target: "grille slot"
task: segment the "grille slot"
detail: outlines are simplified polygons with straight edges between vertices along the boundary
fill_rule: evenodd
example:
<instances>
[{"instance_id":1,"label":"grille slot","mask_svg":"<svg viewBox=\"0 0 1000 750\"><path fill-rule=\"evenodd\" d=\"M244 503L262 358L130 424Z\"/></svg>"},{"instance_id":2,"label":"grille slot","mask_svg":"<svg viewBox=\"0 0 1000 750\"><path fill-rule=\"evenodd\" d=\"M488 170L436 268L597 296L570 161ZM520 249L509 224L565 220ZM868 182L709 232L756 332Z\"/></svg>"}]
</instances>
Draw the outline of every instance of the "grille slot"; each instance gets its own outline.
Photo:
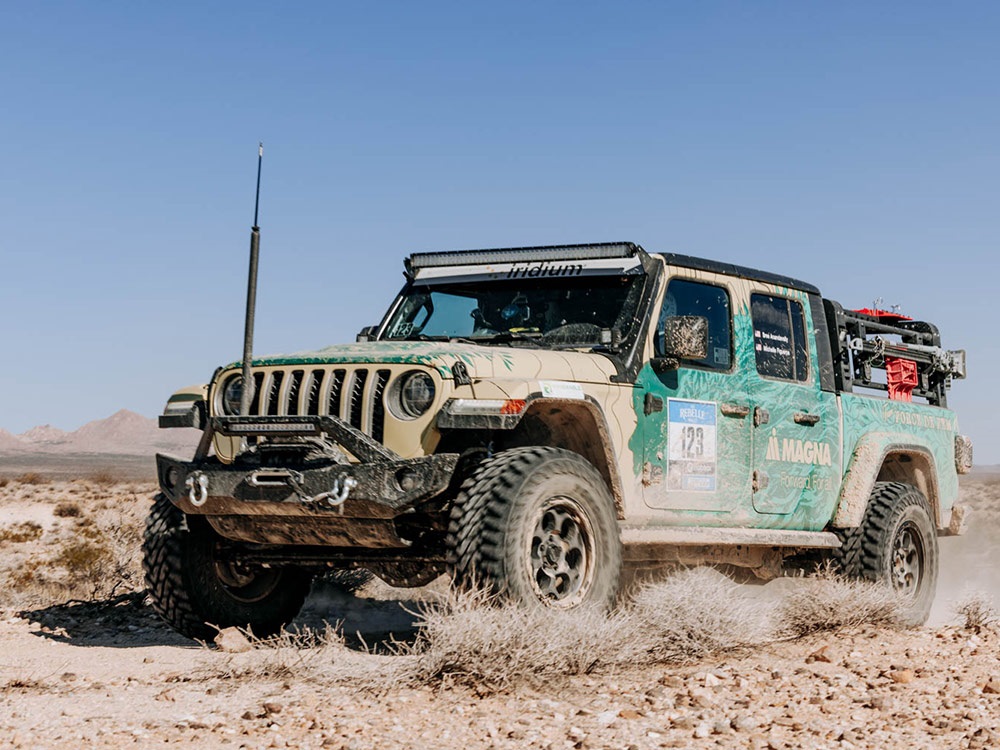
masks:
<instances>
[{"instance_id":1,"label":"grille slot","mask_svg":"<svg viewBox=\"0 0 1000 750\"><path fill-rule=\"evenodd\" d=\"M359 369L354 371L348 405L348 410L347 421L355 428L361 430L363 424L364 402L363 398L365 385L368 378L368 370Z\"/></svg>"},{"instance_id":2,"label":"grille slot","mask_svg":"<svg viewBox=\"0 0 1000 750\"><path fill-rule=\"evenodd\" d=\"M259 415L263 384L264 382L264 374L261 372L257 372L253 374L254 388L254 392L250 408L250 415Z\"/></svg>"},{"instance_id":3,"label":"grille slot","mask_svg":"<svg viewBox=\"0 0 1000 750\"><path fill-rule=\"evenodd\" d=\"M341 416L341 403L344 379L345 379L345 370L341 369L337 369L330 374L331 380L330 392L326 414L337 417Z\"/></svg>"},{"instance_id":4,"label":"grille slot","mask_svg":"<svg viewBox=\"0 0 1000 750\"><path fill-rule=\"evenodd\" d=\"M385 415L384 392L390 376L390 370L378 370L371 394L372 408L371 436L376 440L381 443L384 437Z\"/></svg>"},{"instance_id":5,"label":"grille slot","mask_svg":"<svg viewBox=\"0 0 1000 750\"><path fill-rule=\"evenodd\" d=\"M285 414L292 416L296 416L300 414L299 405L299 396L304 375L304 371L300 370L294 370L291 374L287 395L285 401L286 407Z\"/></svg>"},{"instance_id":6,"label":"grille slot","mask_svg":"<svg viewBox=\"0 0 1000 750\"><path fill-rule=\"evenodd\" d=\"M304 387L306 394L306 415L316 416L320 414L320 398L324 372L325 371L317 369L310 372Z\"/></svg>"},{"instance_id":7,"label":"grille slot","mask_svg":"<svg viewBox=\"0 0 1000 750\"><path fill-rule=\"evenodd\" d=\"M285 373L279 370L271 374L270 384L265 395L264 407L268 416L278 416L280 409L280 393Z\"/></svg>"}]
</instances>

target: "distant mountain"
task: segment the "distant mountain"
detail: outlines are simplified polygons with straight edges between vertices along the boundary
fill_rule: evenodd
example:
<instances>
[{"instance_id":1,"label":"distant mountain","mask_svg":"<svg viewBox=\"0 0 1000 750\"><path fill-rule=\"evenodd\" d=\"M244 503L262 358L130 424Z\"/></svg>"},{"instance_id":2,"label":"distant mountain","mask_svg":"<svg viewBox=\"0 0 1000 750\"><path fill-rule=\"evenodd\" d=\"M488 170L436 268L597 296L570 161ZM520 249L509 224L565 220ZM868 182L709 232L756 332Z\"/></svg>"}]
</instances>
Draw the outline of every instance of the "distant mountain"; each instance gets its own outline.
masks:
<instances>
[{"instance_id":1,"label":"distant mountain","mask_svg":"<svg viewBox=\"0 0 1000 750\"><path fill-rule=\"evenodd\" d=\"M22 444L21 438L5 430L0 429L0 453L18 449Z\"/></svg>"},{"instance_id":2,"label":"distant mountain","mask_svg":"<svg viewBox=\"0 0 1000 750\"><path fill-rule=\"evenodd\" d=\"M158 428L157 420L148 418L131 411L122 409L109 417L91 422L72 432L66 432L48 425L35 427L19 435L0 429L0 453L7 454L43 453L47 454L74 453L148 455L160 452L190 453L196 446L201 433L193 429L178 429L162 430Z\"/></svg>"},{"instance_id":3,"label":"distant mountain","mask_svg":"<svg viewBox=\"0 0 1000 750\"><path fill-rule=\"evenodd\" d=\"M59 444L65 441L69 433L47 424L32 428L18 436L23 442L40 445L52 445Z\"/></svg>"}]
</instances>

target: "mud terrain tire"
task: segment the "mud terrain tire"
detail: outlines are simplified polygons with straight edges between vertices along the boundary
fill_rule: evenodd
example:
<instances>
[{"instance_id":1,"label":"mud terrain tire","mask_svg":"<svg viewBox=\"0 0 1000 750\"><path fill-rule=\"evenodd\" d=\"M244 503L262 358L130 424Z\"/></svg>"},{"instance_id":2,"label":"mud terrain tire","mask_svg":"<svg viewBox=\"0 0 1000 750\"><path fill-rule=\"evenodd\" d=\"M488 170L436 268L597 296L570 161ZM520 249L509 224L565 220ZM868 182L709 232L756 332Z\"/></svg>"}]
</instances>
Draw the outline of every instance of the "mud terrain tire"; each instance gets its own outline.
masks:
<instances>
[{"instance_id":1,"label":"mud terrain tire","mask_svg":"<svg viewBox=\"0 0 1000 750\"><path fill-rule=\"evenodd\" d=\"M918 626L927 621L934 598L938 569L938 545L933 513L925 496L916 488L908 484L895 482L878 482L874 486L860 527L841 532L842 545L837 559L846 575L886 583L905 596L905 607L901 618L903 625Z\"/></svg>"},{"instance_id":2,"label":"mud terrain tire","mask_svg":"<svg viewBox=\"0 0 1000 750\"><path fill-rule=\"evenodd\" d=\"M458 584L481 584L513 601L532 606L543 605L567 609L583 605L607 609L613 604L618 588L622 555L618 525L610 492L597 470L579 454L547 446L506 450L484 461L464 485L452 509L448 537L450 569Z\"/></svg>"},{"instance_id":3,"label":"mud terrain tire","mask_svg":"<svg viewBox=\"0 0 1000 750\"><path fill-rule=\"evenodd\" d=\"M218 558L217 551L221 539L203 517L185 515L162 494L158 494L148 517L142 546L144 571L153 607L168 624L182 634L193 639L211 640L219 629L232 626L248 628L259 638L273 635L294 618L301 608L311 584L311 575L303 571L291 569L238 570Z\"/></svg>"}]
</instances>

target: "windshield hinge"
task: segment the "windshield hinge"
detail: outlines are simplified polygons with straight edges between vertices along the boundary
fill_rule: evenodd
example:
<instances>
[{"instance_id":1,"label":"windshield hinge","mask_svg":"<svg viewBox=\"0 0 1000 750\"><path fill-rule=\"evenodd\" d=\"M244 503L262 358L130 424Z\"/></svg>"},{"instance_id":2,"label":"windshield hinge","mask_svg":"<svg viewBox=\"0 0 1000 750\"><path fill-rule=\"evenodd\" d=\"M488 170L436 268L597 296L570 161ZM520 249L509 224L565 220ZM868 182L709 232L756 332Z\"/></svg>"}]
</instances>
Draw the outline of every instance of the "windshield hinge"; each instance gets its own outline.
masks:
<instances>
[{"instance_id":1,"label":"windshield hinge","mask_svg":"<svg viewBox=\"0 0 1000 750\"><path fill-rule=\"evenodd\" d=\"M451 370L455 385L464 386L471 385L472 381L465 363L461 361L457 361L452 365Z\"/></svg>"}]
</instances>

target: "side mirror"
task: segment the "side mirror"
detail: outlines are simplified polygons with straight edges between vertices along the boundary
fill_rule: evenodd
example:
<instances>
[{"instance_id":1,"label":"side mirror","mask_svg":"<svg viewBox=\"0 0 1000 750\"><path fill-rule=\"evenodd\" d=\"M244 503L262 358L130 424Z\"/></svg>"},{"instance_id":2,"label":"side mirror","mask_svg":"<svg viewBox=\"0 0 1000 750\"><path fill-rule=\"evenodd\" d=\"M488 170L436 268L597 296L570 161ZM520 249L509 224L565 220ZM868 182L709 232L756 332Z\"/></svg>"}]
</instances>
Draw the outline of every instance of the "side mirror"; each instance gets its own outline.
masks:
<instances>
[{"instance_id":1,"label":"side mirror","mask_svg":"<svg viewBox=\"0 0 1000 750\"><path fill-rule=\"evenodd\" d=\"M655 372L665 372L677 368L681 360L703 360L708 354L708 319L702 316L686 316L672 316L665 319L657 348L657 356L650 362Z\"/></svg>"},{"instance_id":2,"label":"side mirror","mask_svg":"<svg viewBox=\"0 0 1000 750\"><path fill-rule=\"evenodd\" d=\"M374 340L378 331L378 325L371 325L363 327L356 337L356 342L368 342Z\"/></svg>"}]
</instances>

